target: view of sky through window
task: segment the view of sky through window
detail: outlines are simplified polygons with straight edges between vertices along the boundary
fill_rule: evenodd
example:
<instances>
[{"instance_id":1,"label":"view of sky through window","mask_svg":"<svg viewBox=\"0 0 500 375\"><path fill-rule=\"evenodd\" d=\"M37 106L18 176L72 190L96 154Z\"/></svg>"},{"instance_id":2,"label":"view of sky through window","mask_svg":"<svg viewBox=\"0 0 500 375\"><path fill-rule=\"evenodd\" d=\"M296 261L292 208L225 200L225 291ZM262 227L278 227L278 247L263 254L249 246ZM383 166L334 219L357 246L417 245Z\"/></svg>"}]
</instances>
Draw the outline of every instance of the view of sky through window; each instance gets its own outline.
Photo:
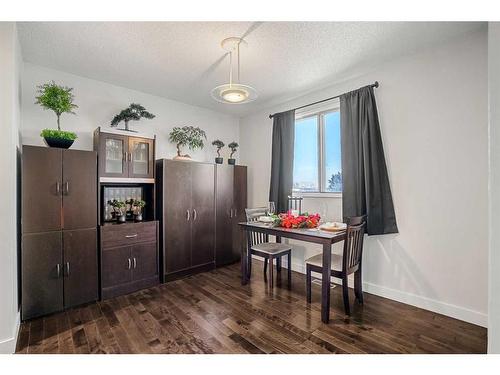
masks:
<instances>
[{"instance_id":1,"label":"view of sky through window","mask_svg":"<svg viewBox=\"0 0 500 375\"><path fill-rule=\"evenodd\" d=\"M340 127L340 112L336 111L328 113L324 117L324 152L325 174L325 178L323 190L330 192L342 192L341 159Z\"/></svg>"},{"instance_id":2,"label":"view of sky through window","mask_svg":"<svg viewBox=\"0 0 500 375\"><path fill-rule=\"evenodd\" d=\"M320 134L319 129L320 117L316 115L296 120L295 125L295 145L293 179L293 185L294 191L301 192L342 192L340 128L340 114L337 110L323 115L323 139L319 140ZM320 166L319 151L319 142L323 142L323 166ZM320 171L322 167L324 170L324 179L320 190Z\"/></svg>"},{"instance_id":3,"label":"view of sky through window","mask_svg":"<svg viewBox=\"0 0 500 375\"><path fill-rule=\"evenodd\" d=\"M318 133L317 116L314 116L296 120L295 125L294 167L293 174L294 189L306 192L306 191L313 192L319 190L318 147Z\"/></svg>"}]
</instances>

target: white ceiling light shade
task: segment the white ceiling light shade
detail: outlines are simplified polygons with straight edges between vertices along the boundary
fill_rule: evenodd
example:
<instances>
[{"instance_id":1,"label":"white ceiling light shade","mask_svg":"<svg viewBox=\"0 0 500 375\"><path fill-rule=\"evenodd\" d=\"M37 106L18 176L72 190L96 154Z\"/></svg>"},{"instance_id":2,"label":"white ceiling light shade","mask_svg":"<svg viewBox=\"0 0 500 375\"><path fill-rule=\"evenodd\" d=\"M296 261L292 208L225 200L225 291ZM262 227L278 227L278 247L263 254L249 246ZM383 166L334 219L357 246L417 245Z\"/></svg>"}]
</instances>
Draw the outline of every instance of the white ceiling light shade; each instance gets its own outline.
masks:
<instances>
[{"instance_id":1,"label":"white ceiling light shade","mask_svg":"<svg viewBox=\"0 0 500 375\"><path fill-rule=\"evenodd\" d=\"M218 86L211 91L211 94L214 99L220 102L230 104L242 104L250 102L257 98L257 93L255 89L248 85L240 84L240 44L247 44L243 39L236 37L225 38L221 43L221 45L224 50L228 51L230 63L229 79L229 83ZM236 53L237 61L237 77L236 82L233 82L233 53Z\"/></svg>"}]
</instances>

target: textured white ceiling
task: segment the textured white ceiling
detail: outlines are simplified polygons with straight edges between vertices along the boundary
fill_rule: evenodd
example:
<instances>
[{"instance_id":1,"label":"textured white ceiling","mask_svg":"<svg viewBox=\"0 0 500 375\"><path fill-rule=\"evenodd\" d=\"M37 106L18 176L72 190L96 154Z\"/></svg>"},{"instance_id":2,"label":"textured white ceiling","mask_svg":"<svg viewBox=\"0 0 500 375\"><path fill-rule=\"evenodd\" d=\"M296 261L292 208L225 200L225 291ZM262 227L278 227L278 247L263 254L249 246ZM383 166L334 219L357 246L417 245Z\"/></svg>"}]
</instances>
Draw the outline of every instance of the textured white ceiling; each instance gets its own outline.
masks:
<instances>
[{"instance_id":1,"label":"textured white ceiling","mask_svg":"<svg viewBox=\"0 0 500 375\"><path fill-rule=\"evenodd\" d=\"M264 107L287 100L318 87L325 87L349 75L356 74L368 68L482 27L483 23L430 22L236 22L23 22L18 24L19 34L24 61L56 69L227 113L242 116ZM237 105L220 104L210 97L211 88L227 82L229 62L220 46L221 40L230 36L243 36L248 43L241 51L242 64L241 81L257 89L259 97L255 102Z\"/></svg>"}]
</instances>

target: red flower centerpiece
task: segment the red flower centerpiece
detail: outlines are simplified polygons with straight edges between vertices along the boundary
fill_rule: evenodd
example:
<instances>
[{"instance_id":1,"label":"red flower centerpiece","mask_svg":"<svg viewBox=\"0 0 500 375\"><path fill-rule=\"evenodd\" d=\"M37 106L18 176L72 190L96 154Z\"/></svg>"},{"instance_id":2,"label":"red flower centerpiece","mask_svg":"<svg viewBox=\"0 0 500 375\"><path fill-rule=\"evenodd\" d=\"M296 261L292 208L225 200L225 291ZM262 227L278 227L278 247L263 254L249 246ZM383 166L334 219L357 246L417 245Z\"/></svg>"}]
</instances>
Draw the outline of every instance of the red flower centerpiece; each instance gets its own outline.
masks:
<instances>
[{"instance_id":1,"label":"red flower centerpiece","mask_svg":"<svg viewBox=\"0 0 500 375\"><path fill-rule=\"evenodd\" d=\"M286 213L278 214L275 220L275 225L286 228L317 228L320 218L319 214L310 215L306 213L301 215L292 215L290 211Z\"/></svg>"}]
</instances>

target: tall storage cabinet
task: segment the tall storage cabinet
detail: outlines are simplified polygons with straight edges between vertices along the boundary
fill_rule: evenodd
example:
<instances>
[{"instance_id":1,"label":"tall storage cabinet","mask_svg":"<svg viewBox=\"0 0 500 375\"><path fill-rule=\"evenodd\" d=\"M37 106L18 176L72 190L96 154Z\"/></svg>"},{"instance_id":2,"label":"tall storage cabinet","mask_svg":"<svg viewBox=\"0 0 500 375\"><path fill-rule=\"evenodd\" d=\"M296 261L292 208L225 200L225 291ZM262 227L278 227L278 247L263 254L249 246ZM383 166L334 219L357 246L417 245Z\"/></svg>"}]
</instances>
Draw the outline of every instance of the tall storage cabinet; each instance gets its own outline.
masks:
<instances>
[{"instance_id":1,"label":"tall storage cabinet","mask_svg":"<svg viewBox=\"0 0 500 375\"><path fill-rule=\"evenodd\" d=\"M157 193L157 211L160 222L160 244L162 257L163 281L167 281L172 279L236 262L240 257L240 247L243 240L237 223L245 220L245 209L247 205L247 168L243 166L217 165L207 163L179 161L163 159L156 161Z\"/></svg>"},{"instance_id":2,"label":"tall storage cabinet","mask_svg":"<svg viewBox=\"0 0 500 375\"><path fill-rule=\"evenodd\" d=\"M21 257L22 277L22 320L39 316L84 303L96 300L98 296L97 238L96 228L97 222L97 189L96 185L97 169L96 152L68 150L31 146L23 146L22 181L22 253Z\"/></svg>"},{"instance_id":3,"label":"tall storage cabinet","mask_svg":"<svg viewBox=\"0 0 500 375\"><path fill-rule=\"evenodd\" d=\"M216 165L216 265L217 267L233 263L240 259L240 247L243 241L241 231L238 227L238 223L246 221L245 210L247 206L247 166Z\"/></svg>"},{"instance_id":4,"label":"tall storage cabinet","mask_svg":"<svg viewBox=\"0 0 500 375\"><path fill-rule=\"evenodd\" d=\"M105 299L129 293L159 284L160 278L157 234L158 236L158 224L155 211L155 136L108 129L104 132L98 127L94 133L94 149L98 154L98 200L100 244L101 298ZM112 199L124 202L126 206L126 221L119 223L109 203ZM130 202L139 199L145 203L140 220L135 214Z\"/></svg>"},{"instance_id":5,"label":"tall storage cabinet","mask_svg":"<svg viewBox=\"0 0 500 375\"><path fill-rule=\"evenodd\" d=\"M156 162L157 192L157 212L161 220L160 227L160 242L162 249L163 280L167 281L183 275L203 270L212 269L215 265L215 227L214 164L179 161L162 159Z\"/></svg>"}]
</instances>

